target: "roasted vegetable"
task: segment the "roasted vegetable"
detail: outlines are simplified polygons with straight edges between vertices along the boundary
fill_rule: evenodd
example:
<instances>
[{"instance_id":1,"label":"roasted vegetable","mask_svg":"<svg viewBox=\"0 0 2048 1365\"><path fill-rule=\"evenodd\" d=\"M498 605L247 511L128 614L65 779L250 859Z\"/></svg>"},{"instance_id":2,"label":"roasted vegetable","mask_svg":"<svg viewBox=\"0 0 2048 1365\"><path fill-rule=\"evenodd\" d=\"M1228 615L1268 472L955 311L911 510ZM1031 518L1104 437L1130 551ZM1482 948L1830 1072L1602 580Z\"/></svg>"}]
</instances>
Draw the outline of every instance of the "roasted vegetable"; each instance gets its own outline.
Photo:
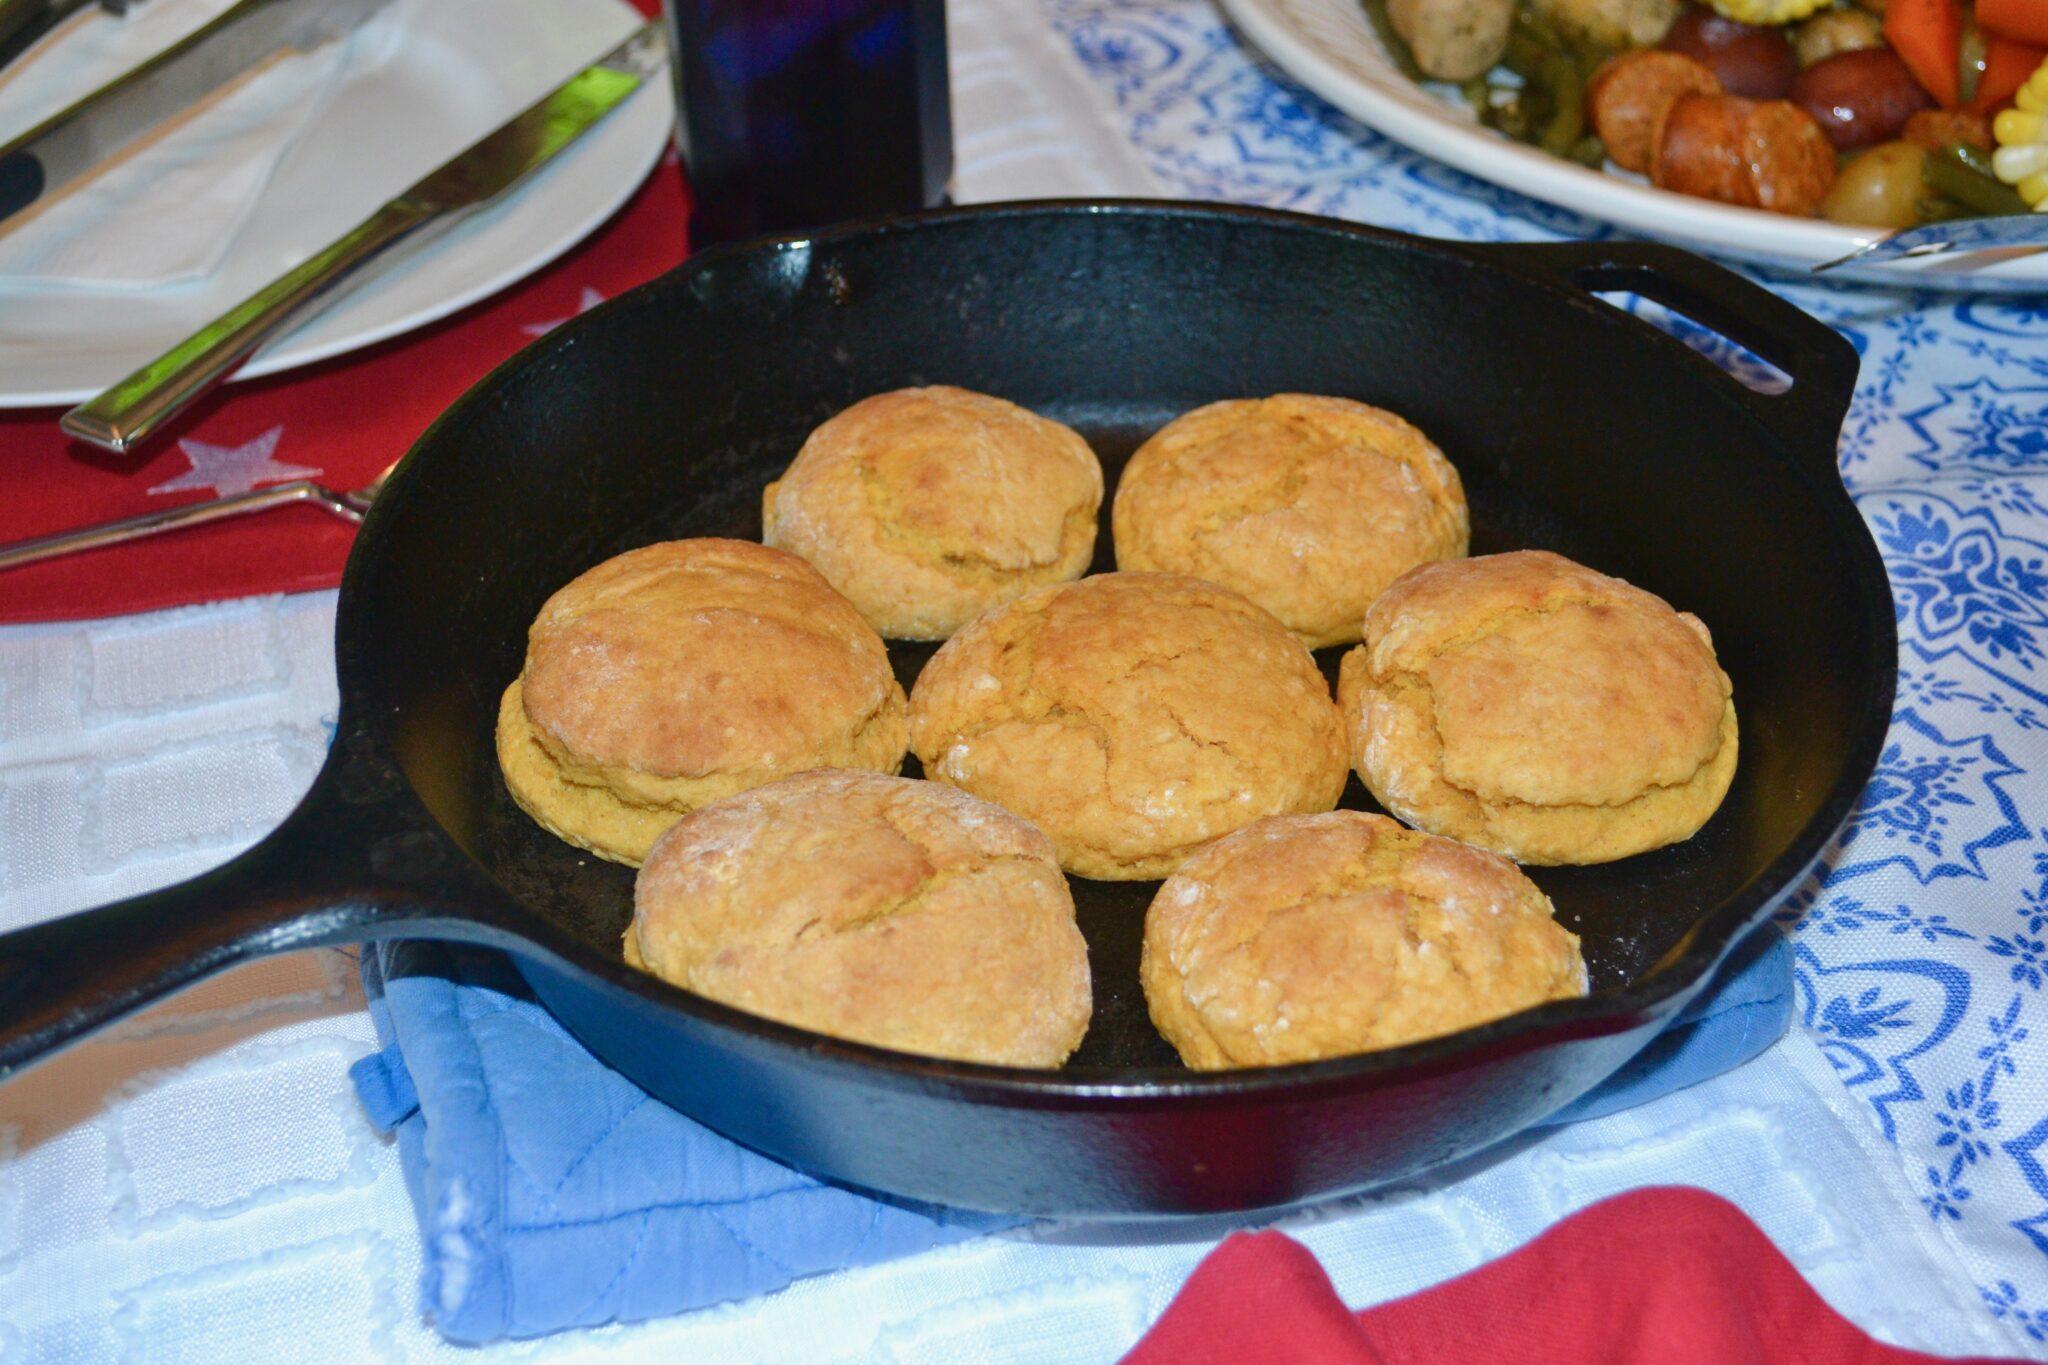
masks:
<instances>
[{"instance_id":1,"label":"roasted vegetable","mask_svg":"<svg viewBox=\"0 0 2048 1365\"><path fill-rule=\"evenodd\" d=\"M1528 11L1535 19L1552 25L1567 38L1613 50L1657 44L1681 12L1680 0L1528 0Z\"/></svg>"},{"instance_id":2,"label":"roasted vegetable","mask_svg":"<svg viewBox=\"0 0 2048 1365\"><path fill-rule=\"evenodd\" d=\"M1697 7L1688 7L1659 44L1662 48L1694 58L1711 69L1727 93L1751 99L1774 100L1788 96L1800 67L1783 30L1738 22Z\"/></svg>"},{"instance_id":3,"label":"roasted vegetable","mask_svg":"<svg viewBox=\"0 0 2048 1365\"><path fill-rule=\"evenodd\" d=\"M2015 107L1998 114L1993 126L1997 148L1990 161L1999 180L2013 187L2024 204L2036 211L2048 211L2048 60L2044 62L2016 93Z\"/></svg>"},{"instance_id":4,"label":"roasted vegetable","mask_svg":"<svg viewBox=\"0 0 2048 1365\"><path fill-rule=\"evenodd\" d=\"M1976 99L1986 63L1986 40L1966 7L1962 13L1962 22L1958 39L1956 101L1959 106L1968 106Z\"/></svg>"},{"instance_id":5,"label":"roasted vegetable","mask_svg":"<svg viewBox=\"0 0 2048 1365\"><path fill-rule=\"evenodd\" d=\"M1802 23L1794 30L1792 42L1799 65L1807 69L1839 53L1883 47L1884 40L1880 23L1876 18L1858 9L1825 10Z\"/></svg>"},{"instance_id":6,"label":"roasted vegetable","mask_svg":"<svg viewBox=\"0 0 2048 1365\"><path fill-rule=\"evenodd\" d=\"M1886 39L1923 88L1944 108L1955 108L1959 102L1958 73L1963 17L1960 0L1891 0L1884 16L1883 31Z\"/></svg>"},{"instance_id":7,"label":"roasted vegetable","mask_svg":"<svg viewBox=\"0 0 2048 1365\"><path fill-rule=\"evenodd\" d=\"M1515 0L1385 0L1386 14L1395 32L1407 45L1418 68L1428 77L1458 82L1484 74L1500 62L1515 14Z\"/></svg>"},{"instance_id":8,"label":"roasted vegetable","mask_svg":"<svg viewBox=\"0 0 2048 1365\"><path fill-rule=\"evenodd\" d=\"M1902 139L1933 152L1950 143L1969 145L1988 151L1993 145L1990 124L1985 115L1969 110L1946 110L1933 108L1920 111L1908 118L1901 132Z\"/></svg>"},{"instance_id":9,"label":"roasted vegetable","mask_svg":"<svg viewBox=\"0 0 2048 1365\"><path fill-rule=\"evenodd\" d=\"M1746 24L1775 26L1795 23L1828 6L1832 0L1712 0L1715 9L1726 17Z\"/></svg>"},{"instance_id":10,"label":"roasted vegetable","mask_svg":"<svg viewBox=\"0 0 2048 1365\"><path fill-rule=\"evenodd\" d=\"M1976 0L1975 11L1976 21L1985 31L2026 44L2048 47L2048 4L2040 0Z\"/></svg>"},{"instance_id":11,"label":"roasted vegetable","mask_svg":"<svg viewBox=\"0 0 2048 1365\"><path fill-rule=\"evenodd\" d=\"M1361 0L1361 7L1381 45L1404 76L1418 82L1428 79L1416 63L1407 43L1395 29L1387 12L1386 0Z\"/></svg>"},{"instance_id":12,"label":"roasted vegetable","mask_svg":"<svg viewBox=\"0 0 2048 1365\"><path fill-rule=\"evenodd\" d=\"M1592 123L1616 166L1642 174L1650 169L1655 131L1677 98L1687 94L1717 95L1724 92L1711 70L1689 56L1654 49L1638 49L1616 56L1601 67L1590 85L1588 102Z\"/></svg>"},{"instance_id":13,"label":"roasted vegetable","mask_svg":"<svg viewBox=\"0 0 2048 1365\"><path fill-rule=\"evenodd\" d=\"M1788 101L1756 101L1736 97L1688 94L1676 100L1664 118L1649 174L1654 184L1677 192L1798 216L1810 216L1818 210L1834 180L1836 169L1834 150L1808 114Z\"/></svg>"},{"instance_id":14,"label":"roasted vegetable","mask_svg":"<svg viewBox=\"0 0 2048 1365\"><path fill-rule=\"evenodd\" d=\"M1929 155L1923 165L1923 178L1930 189L1963 205L1975 213L1986 216L2000 216L2027 212L2028 202L1994 173L1995 162L1974 149L1952 145Z\"/></svg>"},{"instance_id":15,"label":"roasted vegetable","mask_svg":"<svg viewBox=\"0 0 2048 1365\"><path fill-rule=\"evenodd\" d=\"M1792 100L1809 113L1837 150L1854 150L1897 139L1909 117L1931 106L1932 101L1900 59L1886 47L1838 54L1800 73L1792 89Z\"/></svg>"},{"instance_id":16,"label":"roasted vegetable","mask_svg":"<svg viewBox=\"0 0 2048 1365\"><path fill-rule=\"evenodd\" d=\"M2048 49L1993 34L1987 34L1985 62L1975 98L1969 106L1978 112L1988 114L1998 109L2013 97L2048 56Z\"/></svg>"},{"instance_id":17,"label":"roasted vegetable","mask_svg":"<svg viewBox=\"0 0 2048 1365\"><path fill-rule=\"evenodd\" d=\"M1897 229L1913 226L1923 218L1922 204L1927 192L1923 177L1923 166L1928 150L1902 140L1873 147L1844 164L1822 204L1822 216L1834 222L1863 226Z\"/></svg>"}]
</instances>

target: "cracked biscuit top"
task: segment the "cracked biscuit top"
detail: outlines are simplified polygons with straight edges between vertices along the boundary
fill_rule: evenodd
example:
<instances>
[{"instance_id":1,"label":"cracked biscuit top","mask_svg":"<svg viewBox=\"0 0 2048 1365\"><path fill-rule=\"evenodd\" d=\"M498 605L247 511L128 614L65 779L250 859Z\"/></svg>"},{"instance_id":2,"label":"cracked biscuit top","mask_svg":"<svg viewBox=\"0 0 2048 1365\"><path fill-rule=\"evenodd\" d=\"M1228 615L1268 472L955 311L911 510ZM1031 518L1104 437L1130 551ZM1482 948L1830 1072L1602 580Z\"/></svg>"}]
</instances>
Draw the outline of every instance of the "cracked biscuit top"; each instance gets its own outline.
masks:
<instances>
[{"instance_id":1,"label":"cracked biscuit top","mask_svg":"<svg viewBox=\"0 0 2048 1365\"><path fill-rule=\"evenodd\" d=\"M1344 659L1338 691L1358 772L1382 805L1410 824L1537 864L1603 862L1689 838L1713 814L1728 790L1736 766L1737 736L1730 681L1718 665L1706 625L1649 593L1548 552L1526 551L1424 566L1404 576L1373 605L1365 621L1365 643Z\"/></svg>"},{"instance_id":2,"label":"cracked biscuit top","mask_svg":"<svg viewBox=\"0 0 2048 1365\"><path fill-rule=\"evenodd\" d=\"M1099 463L1087 443L1073 430L1002 399L949 386L897 390L861 400L816 428L779 481L769 484L763 496L763 540L812 562L884 637L943 640L970 619L1037 586L1072 579L1084 572L1093 554L1104 481Z\"/></svg>"},{"instance_id":3,"label":"cracked biscuit top","mask_svg":"<svg viewBox=\"0 0 2048 1365\"><path fill-rule=\"evenodd\" d=\"M656 543L621 554L583 573L547 599L530 630L523 671L502 700L497 750L510 790L521 806L557 835L615 860L637 863L658 834L682 814L705 803L789 773L823 766L895 771L905 751L904 700L880 637L815 570L796 556L747 542L705 538Z\"/></svg>"},{"instance_id":4,"label":"cracked biscuit top","mask_svg":"<svg viewBox=\"0 0 2048 1365\"><path fill-rule=\"evenodd\" d=\"M1200 844L1266 815L1329 810L1347 777L1341 723L1323 678L1305 647L1272 617L1239 595L1207 582L1175 574L1111 573L1039 590L970 624L937 652L912 688L910 740L929 777L966 789L1029 818L1050 836L1065 869L1092 878L1130 880L1164 876Z\"/></svg>"},{"instance_id":5,"label":"cracked biscuit top","mask_svg":"<svg viewBox=\"0 0 2048 1365\"><path fill-rule=\"evenodd\" d=\"M919 1054L1016 1066L1056 1067L1080 1044L1093 1008L1088 961L1069 889L1044 835L1007 811L940 784L852 771L816 771L792 776L705 807L680 821L658 841L635 881L635 915L624 939L627 961L687 990L765 1017L839 1037Z\"/></svg>"},{"instance_id":6,"label":"cracked biscuit top","mask_svg":"<svg viewBox=\"0 0 2048 1365\"><path fill-rule=\"evenodd\" d=\"M1268 610L1312 648L1357 641L1366 608L1396 578L1419 563L1463 556L1469 540L1469 515L1456 469L1421 431L1394 413L1347 399L1283 393L1269 398L1215 402L1181 416L1156 433L1134 454L1119 478L1113 505L1113 531L1119 569L1184 572L1232 587Z\"/></svg>"},{"instance_id":7,"label":"cracked biscuit top","mask_svg":"<svg viewBox=\"0 0 2048 1365\"><path fill-rule=\"evenodd\" d=\"M1346 810L1263 820L1201 849L1161 886L1146 915L1141 977L1152 1019L1189 1066L1205 1069L1283 1064L1354 1054L1452 1033L1550 1000L1585 995L1588 980L1577 938L1555 922L1549 898L1505 858L1455 842L1405 829L1386 817Z\"/></svg>"}]
</instances>

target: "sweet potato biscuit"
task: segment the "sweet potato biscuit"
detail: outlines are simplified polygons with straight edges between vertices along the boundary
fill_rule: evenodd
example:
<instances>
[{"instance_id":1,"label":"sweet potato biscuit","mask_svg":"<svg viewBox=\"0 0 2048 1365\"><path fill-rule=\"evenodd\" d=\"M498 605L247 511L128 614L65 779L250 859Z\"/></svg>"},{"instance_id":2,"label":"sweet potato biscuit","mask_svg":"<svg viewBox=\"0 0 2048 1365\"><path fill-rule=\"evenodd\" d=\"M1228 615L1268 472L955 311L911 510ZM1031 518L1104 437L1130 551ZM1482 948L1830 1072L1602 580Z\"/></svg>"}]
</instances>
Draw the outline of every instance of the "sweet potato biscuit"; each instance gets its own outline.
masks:
<instances>
[{"instance_id":1,"label":"sweet potato biscuit","mask_svg":"<svg viewBox=\"0 0 2048 1365\"><path fill-rule=\"evenodd\" d=\"M855 404L815 429L781 479L768 485L763 498L763 541L811 561L887 638L942 640L979 614L1038 586L1081 576L1093 555L1104 476L1093 452L1077 432L1002 399L941 385L879 394Z\"/></svg>"},{"instance_id":2,"label":"sweet potato biscuit","mask_svg":"<svg viewBox=\"0 0 2048 1365\"><path fill-rule=\"evenodd\" d=\"M1737 728L1730 681L1718 665L1706 625L1647 592L1548 552L1527 551L1424 566L1405 576L1374 604L1365 621L1365 643L1344 658L1338 690L1356 768L1385 809L1418 828L1464 840L1531 865L1605 862L1689 838L1712 815L1729 789L1737 759Z\"/></svg>"},{"instance_id":3,"label":"sweet potato biscuit","mask_svg":"<svg viewBox=\"0 0 2048 1365\"><path fill-rule=\"evenodd\" d=\"M578 577L547 600L530 630L524 670L502 697L497 732L499 762L513 797L536 821L559 837L613 860L637 865L662 830L696 807L790 773L826 766L895 772L905 752L905 700L878 635L812 567L793 555L745 542L696 538L650 545L612 558Z\"/></svg>"},{"instance_id":4,"label":"sweet potato biscuit","mask_svg":"<svg viewBox=\"0 0 2048 1365\"><path fill-rule=\"evenodd\" d=\"M1198 851L1162 885L1147 914L1140 976L1154 1023L1191 1068L1212 1069L1282 1064L1353 1054L1448 1034L1552 1000L1585 995L1588 981L1577 938L1555 922L1549 899L1512 864L1495 854L1404 828L1386 817L1347 811L1264 819Z\"/></svg>"},{"instance_id":5,"label":"sweet potato biscuit","mask_svg":"<svg viewBox=\"0 0 2048 1365\"><path fill-rule=\"evenodd\" d=\"M1458 472L1424 434L1394 413L1342 398L1282 394L1267 399L1215 402L1175 419L1141 446L1119 477L1111 515L1119 569L1181 572L1229 586L1266 609L1313 648L1358 640L1366 608L1398 576L1420 563L1465 555L1469 538L1468 510Z\"/></svg>"},{"instance_id":6,"label":"sweet potato biscuit","mask_svg":"<svg viewBox=\"0 0 2048 1365\"><path fill-rule=\"evenodd\" d=\"M687 990L756 1014L830 1035L915 1053L1013 1066L1055 1067L1075 1050L1088 1026L1092 1005L1088 959L1070 893L1045 836L1011 813L941 784L849 771L801 773L726 799L683 818L656 843L636 881L634 918L624 938L627 961Z\"/></svg>"},{"instance_id":7,"label":"sweet potato biscuit","mask_svg":"<svg viewBox=\"0 0 2048 1365\"><path fill-rule=\"evenodd\" d=\"M1269 814L1328 810L1340 795L1346 776L1341 726L1322 677L1305 647L1269 615L1228 589L1181 575L1117 573L1038 590L973 622L938 651L912 688L910 739L929 777L958 786L1024 815L1050 835L1063 867L1085 877L1132 881L1166 875L1199 844Z\"/></svg>"}]
</instances>

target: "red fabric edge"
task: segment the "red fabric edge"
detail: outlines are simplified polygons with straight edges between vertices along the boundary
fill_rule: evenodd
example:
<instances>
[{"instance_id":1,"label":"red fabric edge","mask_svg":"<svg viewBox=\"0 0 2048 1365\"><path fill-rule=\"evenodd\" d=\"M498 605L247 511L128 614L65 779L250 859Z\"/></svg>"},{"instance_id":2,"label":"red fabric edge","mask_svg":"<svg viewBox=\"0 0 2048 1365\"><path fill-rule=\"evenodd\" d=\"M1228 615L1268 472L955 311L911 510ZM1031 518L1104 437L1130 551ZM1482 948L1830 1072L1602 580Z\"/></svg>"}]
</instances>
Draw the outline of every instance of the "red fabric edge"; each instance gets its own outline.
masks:
<instances>
[{"instance_id":1,"label":"red fabric edge","mask_svg":"<svg viewBox=\"0 0 2048 1365\"><path fill-rule=\"evenodd\" d=\"M1435 1365L1529 1365L1593 1361L1622 1365L1773 1361L1818 1365L1902 1365L1946 1359L1878 1342L1832 1308L1738 1206L1710 1192L1690 1187L1653 1187L1614 1196L1565 1219L1516 1251L1447 1282L1353 1315L1343 1307L1323 1269L1306 1247L1277 1231L1233 1234L1208 1255L1127 1360L1132 1365L1287 1362L1308 1365L1425 1361Z\"/></svg>"}]
</instances>

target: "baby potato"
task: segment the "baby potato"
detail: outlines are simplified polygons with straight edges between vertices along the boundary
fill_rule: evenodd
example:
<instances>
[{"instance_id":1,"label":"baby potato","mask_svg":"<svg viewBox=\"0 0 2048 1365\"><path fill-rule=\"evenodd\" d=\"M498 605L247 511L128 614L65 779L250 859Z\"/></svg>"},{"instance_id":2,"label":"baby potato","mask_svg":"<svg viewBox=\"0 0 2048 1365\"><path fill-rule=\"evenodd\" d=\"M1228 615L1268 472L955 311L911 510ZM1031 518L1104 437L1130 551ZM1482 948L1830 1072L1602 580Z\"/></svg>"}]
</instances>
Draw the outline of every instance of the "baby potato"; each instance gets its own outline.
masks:
<instances>
[{"instance_id":1,"label":"baby potato","mask_svg":"<svg viewBox=\"0 0 2048 1365\"><path fill-rule=\"evenodd\" d=\"M1889 47L1838 53L1801 72L1794 83L1790 98L1807 111L1838 150L1849 151L1897 139L1909 117L1934 103L1903 62Z\"/></svg>"},{"instance_id":2,"label":"baby potato","mask_svg":"<svg viewBox=\"0 0 2048 1365\"><path fill-rule=\"evenodd\" d=\"M1758 100L1777 100L1787 97L1799 72L1799 63L1782 28L1745 24L1698 6L1688 6L1658 44L1661 48L1693 58L1712 71L1727 94Z\"/></svg>"},{"instance_id":3,"label":"baby potato","mask_svg":"<svg viewBox=\"0 0 2048 1365\"><path fill-rule=\"evenodd\" d=\"M1897 141L1880 144L1855 156L1839 172L1821 206L1822 215L1831 222L1889 229L1910 227L1918 221L1918 205L1926 193L1922 176L1927 150L1910 142Z\"/></svg>"}]
</instances>

